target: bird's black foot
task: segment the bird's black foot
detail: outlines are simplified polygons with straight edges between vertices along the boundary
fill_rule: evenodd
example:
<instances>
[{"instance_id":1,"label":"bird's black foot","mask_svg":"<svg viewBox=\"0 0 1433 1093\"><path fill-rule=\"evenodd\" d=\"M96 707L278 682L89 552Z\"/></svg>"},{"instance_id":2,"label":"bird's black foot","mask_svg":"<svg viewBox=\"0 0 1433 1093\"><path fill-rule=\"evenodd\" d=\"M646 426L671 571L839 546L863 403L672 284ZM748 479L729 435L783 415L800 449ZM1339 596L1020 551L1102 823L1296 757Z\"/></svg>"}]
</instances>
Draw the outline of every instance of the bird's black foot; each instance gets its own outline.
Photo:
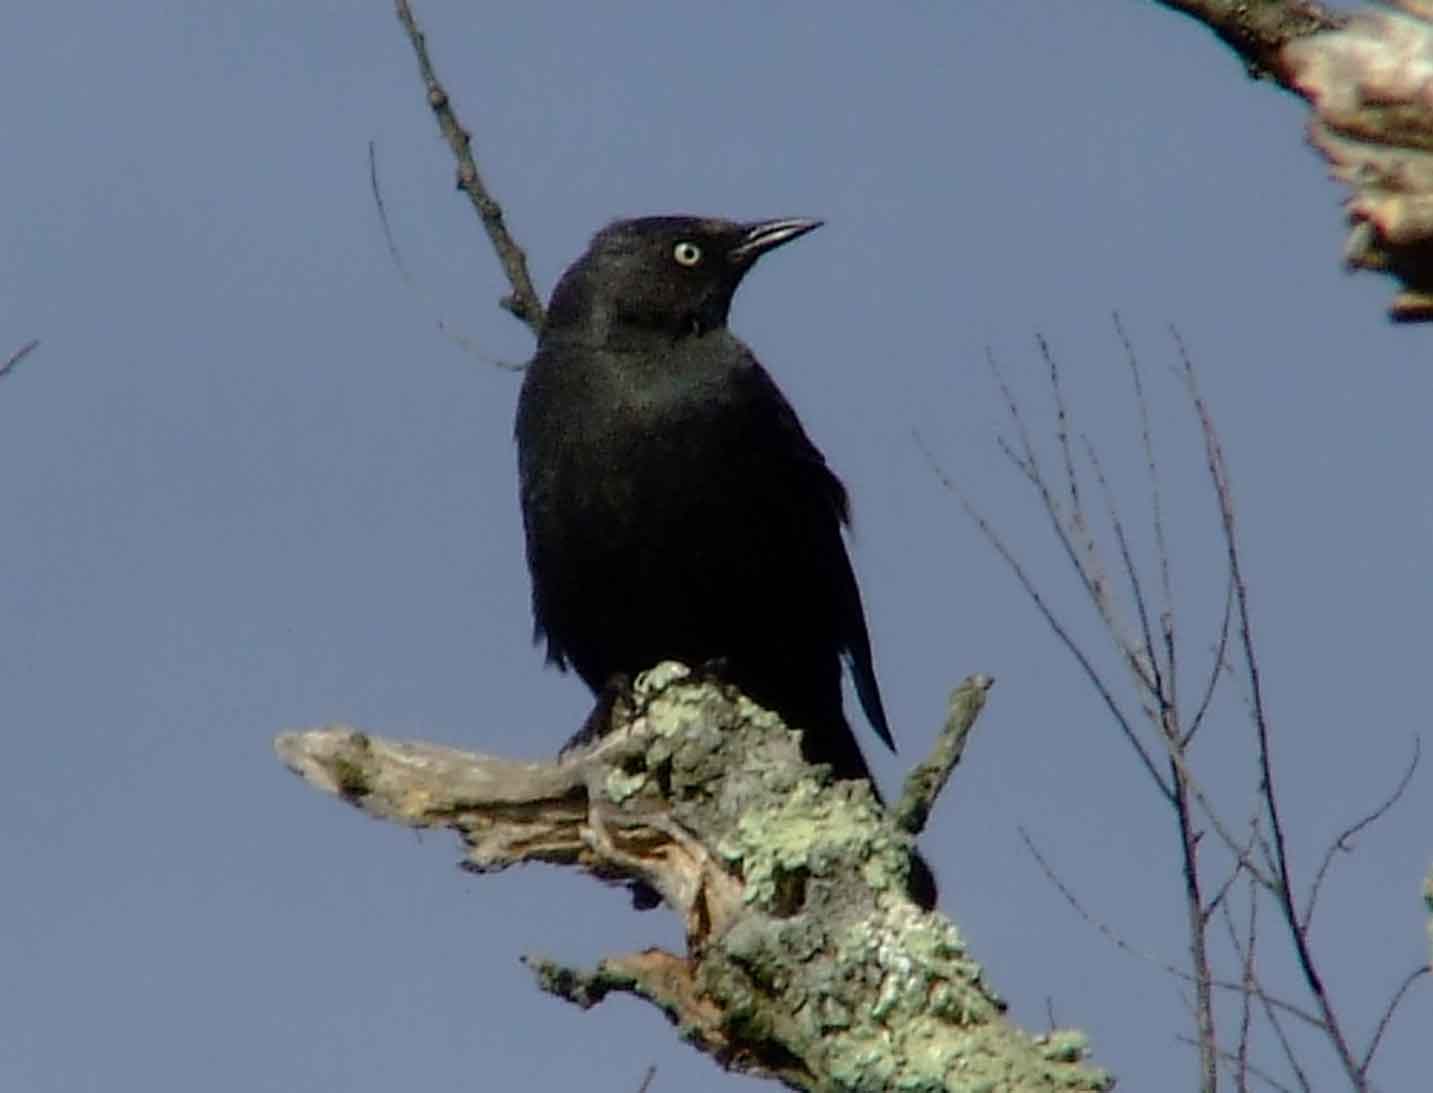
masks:
<instances>
[{"instance_id":1,"label":"bird's black foot","mask_svg":"<svg viewBox=\"0 0 1433 1093\"><path fill-rule=\"evenodd\" d=\"M574 750L591 744L605 737L611 730L619 707L626 704L630 691L630 680L625 674L613 674L596 697L594 705L580 728L560 749L559 758Z\"/></svg>"}]
</instances>

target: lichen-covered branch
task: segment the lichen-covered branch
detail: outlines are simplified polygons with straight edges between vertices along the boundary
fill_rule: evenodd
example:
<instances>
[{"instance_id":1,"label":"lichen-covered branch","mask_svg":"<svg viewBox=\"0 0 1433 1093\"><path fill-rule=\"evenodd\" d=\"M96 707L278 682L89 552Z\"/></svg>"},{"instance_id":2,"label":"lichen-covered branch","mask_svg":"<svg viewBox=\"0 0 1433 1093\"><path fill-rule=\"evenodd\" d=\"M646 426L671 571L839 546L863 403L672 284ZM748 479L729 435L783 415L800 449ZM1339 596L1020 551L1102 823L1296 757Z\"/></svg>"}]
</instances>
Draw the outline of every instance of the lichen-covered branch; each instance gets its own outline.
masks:
<instances>
[{"instance_id":1,"label":"lichen-covered branch","mask_svg":"<svg viewBox=\"0 0 1433 1093\"><path fill-rule=\"evenodd\" d=\"M967 740L994 681L991 676L980 674L966 679L950 696L946 721L929 756L909 773L905 781L902 794L893 811L897 826L915 836L923 831L936 798L943 790L954 768L961 760Z\"/></svg>"},{"instance_id":2,"label":"lichen-covered branch","mask_svg":"<svg viewBox=\"0 0 1433 1093\"><path fill-rule=\"evenodd\" d=\"M281 735L275 746L284 762L304 779L377 817L415 827L450 827L463 837L470 867L485 872L532 860L575 866L612 883L639 881L658 891L686 925L685 954L654 950L606 958L590 973L530 958L541 987L585 1007L618 990L658 1005L688 1041L729 1069L772 1078L800 1090L996 1090L1020 1093L1108 1089L1109 1077L1085 1062L1085 1039L1073 1032L1032 1037L1012 1025L954 925L940 913L922 913L905 895L911 841L862 782L831 782L828 771L802 762L796 737L773 716L725 685L668 663L640 678L629 700L613 704L612 730L598 742L549 762L523 763L419 743L397 743L341 727ZM964 693L984 695L980 676ZM979 702L964 705L972 722Z\"/></svg>"},{"instance_id":3,"label":"lichen-covered branch","mask_svg":"<svg viewBox=\"0 0 1433 1093\"><path fill-rule=\"evenodd\" d=\"M1333 176L1351 189L1345 208L1351 226L1343 260L1353 268L1388 272L1404 285L1390 306L1390 316L1399 321L1433 320L1433 84L1427 77L1433 62L1433 1L1399 0L1349 16L1305 0L1157 0L1204 23L1236 51L1253 73L1269 78L1308 101L1314 110L1309 123L1309 140L1331 165Z\"/></svg>"}]
</instances>

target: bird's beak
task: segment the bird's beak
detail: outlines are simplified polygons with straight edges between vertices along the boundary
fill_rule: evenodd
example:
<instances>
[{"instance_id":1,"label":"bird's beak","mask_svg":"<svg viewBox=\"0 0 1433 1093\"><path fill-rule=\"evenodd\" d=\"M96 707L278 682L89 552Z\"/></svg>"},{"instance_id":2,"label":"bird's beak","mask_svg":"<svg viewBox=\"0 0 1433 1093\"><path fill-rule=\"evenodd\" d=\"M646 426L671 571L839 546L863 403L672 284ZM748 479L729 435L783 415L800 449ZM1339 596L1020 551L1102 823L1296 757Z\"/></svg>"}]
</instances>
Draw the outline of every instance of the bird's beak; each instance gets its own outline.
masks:
<instances>
[{"instance_id":1,"label":"bird's beak","mask_svg":"<svg viewBox=\"0 0 1433 1093\"><path fill-rule=\"evenodd\" d=\"M808 218L785 218L756 222L748 225L741 242L728 253L729 260L735 263L749 263L768 251L800 237L821 226L824 221Z\"/></svg>"}]
</instances>

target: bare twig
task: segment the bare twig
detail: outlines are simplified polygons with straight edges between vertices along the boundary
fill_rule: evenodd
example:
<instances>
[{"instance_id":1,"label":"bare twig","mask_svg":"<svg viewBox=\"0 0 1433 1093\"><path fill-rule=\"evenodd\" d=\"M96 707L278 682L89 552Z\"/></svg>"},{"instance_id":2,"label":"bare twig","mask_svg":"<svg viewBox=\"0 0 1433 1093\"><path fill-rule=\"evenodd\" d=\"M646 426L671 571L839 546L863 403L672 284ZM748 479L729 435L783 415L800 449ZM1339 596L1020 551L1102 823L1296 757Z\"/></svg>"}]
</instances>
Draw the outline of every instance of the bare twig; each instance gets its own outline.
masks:
<instances>
[{"instance_id":1,"label":"bare twig","mask_svg":"<svg viewBox=\"0 0 1433 1093\"><path fill-rule=\"evenodd\" d=\"M503 268L513 292L500 301L502 306L526 325L536 335L540 333L545 316L543 306L531 280L524 252L507 230L502 209L483 183L471 150L471 137L454 112L448 94L438 79L427 50L425 37L418 25L407 0L396 0L397 15L406 31L416 54L428 101L441 131L458 163L458 185L468 196L480 219Z\"/></svg>"},{"instance_id":2,"label":"bare twig","mask_svg":"<svg viewBox=\"0 0 1433 1093\"><path fill-rule=\"evenodd\" d=\"M1265 1020L1274 1034L1288 1066L1303 1093L1312 1093L1312 1087L1280 1017L1280 1012L1290 1012L1304 1020L1322 1033L1326 1031L1321 1019L1304 1011L1276 1006L1264 989L1257 973L1255 953L1259 936L1252 928L1257 921L1257 895L1260 887L1251 879L1249 897L1253 906L1251 911L1251 932L1246 940L1242 940L1233 924L1232 916L1226 908L1223 916L1231 945L1241 965L1249 969L1244 976L1244 981L1252 986L1254 998L1259 1001Z\"/></svg>"},{"instance_id":3,"label":"bare twig","mask_svg":"<svg viewBox=\"0 0 1433 1093\"><path fill-rule=\"evenodd\" d=\"M1089 528L1084 516L1078 479L1075 469L1070 439L1069 414L1064 398L1058 366L1044 335L1036 334L1037 346L1046 366L1056 412L1055 433L1062 457L1070 503L1069 521L1078 539L1084 547L1087 555L1093 555L1094 550ZM1027 454L1034 456L1025 435Z\"/></svg>"},{"instance_id":4,"label":"bare twig","mask_svg":"<svg viewBox=\"0 0 1433 1093\"><path fill-rule=\"evenodd\" d=\"M1131 653L1136 647L1116 615L1105 574L1083 513L1077 476L1072 457L1065 451L1066 491L1070 494L1073 510L1067 515L1044 473L1024 415L993 354L987 351L987 362L997 384L1020 443L1019 454L1005 438L997 438L997 444L1035 490L1057 539L1121 656L1147 692L1152 684L1139 658ZM936 472L1007 562L1059 635L1065 628L1054 624L1054 616L1044 609L1042 599L1034 594L1033 584L1023 578L1012 552L995 542L997 535L975 508L936 466ZM1171 792L1130 722L1120 714L1116 717L1154 782L1167 798ZM1036 339L1046 364L1057 413L1057 430L1068 417L1056 363L1044 339ZM1073 644L1066 633L1062 638L1069 649ZM927 457L934 468L935 462L927 450ZM1069 448L1066 436L1061 450Z\"/></svg>"},{"instance_id":5,"label":"bare twig","mask_svg":"<svg viewBox=\"0 0 1433 1093\"><path fill-rule=\"evenodd\" d=\"M1433 971L1428 965L1421 965L1408 973L1389 1001L1377 1024L1360 1064L1360 1071L1366 1075L1373 1062L1384 1035L1399 1007L1410 990L1422 977Z\"/></svg>"},{"instance_id":6,"label":"bare twig","mask_svg":"<svg viewBox=\"0 0 1433 1093\"><path fill-rule=\"evenodd\" d=\"M1165 672L1170 678L1171 707L1178 708L1177 693L1174 683L1176 668L1175 643L1175 608L1170 555L1163 512L1163 493L1154 446L1148 400L1144 390L1142 371L1119 312L1114 312L1112 318L1116 334L1125 351L1126 361L1130 371L1140 427L1141 440L1150 487L1151 518L1159 567L1160 585L1162 595L1161 614L1161 628L1166 648Z\"/></svg>"},{"instance_id":7,"label":"bare twig","mask_svg":"<svg viewBox=\"0 0 1433 1093\"><path fill-rule=\"evenodd\" d=\"M19 348L0 366L0 380L12 372L20 362L34 350L40 344L38 339L34 339Z\"/></svg>"},{"instance_id":8,"label":"bare twig","mask_svg":"<svg viewBox=\"0 0 1433 1093\"><path fill-rule=\"evenodd\" d=\"M1328 1037L1353 1088L1361 1092L1367 1089L1366 1077L1354 1057L1318 969L1306 929L1301 922L1293 892L1286 836L1274 779L1270 730L1253 636L1248 587L1242 572L1230 481L1221 446L1211 416L1199 390L1191 359L1178 329L1170 329L1181 359L1183 378L1203 436L1208 470L1216 493L1224 541L1235 592L1240 641L1251 697L1260 787L1269 824L1275 870L1278 881L1274 895L1285 921L1305 980L1322 1013Z\"/></svg>"},{"instance_id":9,"label":"bare twig","mask_svg":"<svg viewBox=\"0 0 1433 1093\"><path fill-rule=\"evenodd\" d=\"M1158 727L1161 744L1168 757L1181 769L1188 789L1226 846L1239 854L1241 845L1221 819L1194 778L1178 744L1178 732L1171 733L1159 710L1169 708L1137 652L1137 647L1114 612L1106 580L1095 553L1076 543L1071 524L1047 479L1020 405L992 354L987 351L987 361L1019 441L1019 450L1003 438L997 439L1001 450L1034 488L1057 539L1141 693L1153 697L1156 707L1149 715ZM1087 652L1078 645L1067 626L1057 617L1007 543L963 491L940 466L918 433L915 438L933 472L952 494L1014 574L1041 615L1078 663L1109 709L1126 741L1132 746L1162 796L1173 804L1176 792L1174 784L1166 780L1106 681L1100 676ZM1269 877L1251 861L1246 865L1266 881Z\"/></svg>"},{"instance_id":10,"label":"bare twig","mask_svg":"<svg viewBox=\"0 0 1433 1093\"><path fill-rule=\"evenodd\" d=\"M1227 653L1233 615L1234 591L1232 580L1226 583L1224 608L1218 636L1213 652L1213 661L1205 688L1199 704L1181 741L1181 745L1187 748L1203 723L1214 697L1220 677L1228 670Z\"/></svg>"},{"instance_id":11,"label":"bare twig","mask_svg":"<svg viewBox=\"0 0 1433 1093\"><path fill-rule=\"evenodd\" d=\"M1255 963L1259 901L1257 887L1250 880L1244 952L1241 961L1242 988L1240 1002L1239 1032L1236 1054L1237 1063L1235 1075L1241 1089L1247 1088L1247 1076L1251 1071L1250 1049L1254 998L1258 985ZM1222 904L1224 917L1237 951L1239 947L1237 935L1233 927L1233 920L1227 904Z\"/></svg>"},{"instance_id":12,"label":"bare twig","mask_svg":"<svg viewBox=\"0 0 1433 1093\"><path fill-rule=\"evenodd\" d=\"M1180 743L1184 735L1179 728L1175 691L1172 610L1163 611L1167 669L1162 669L1143 585L1114 494L1094 445L1083 437L1085 452L1106 504L1107 519L1114 534L1122 566L1130 586L1143 643L1144 666L1140 666L1140 650L1130 646L1122 649L1139 687L1144 687L1156 729L1167 743L1170 767L1169 783L1173 788L1172 802L1179 832L1192 972L1195 991L1194 1013L1199 1037L1201 1090L1211 1093L1217 1088L1218 1067L1213 1006L1213 974L1210 964L1205 931L1205 912L1198 858L1199 840L1191 814L1191 797L1194 792L1193 779ZM1161 539L1164 586L1168 588L1167 551ZM1153 455L1148 443L1147 412L1145 430L1147 460L1153 476ZM1051 360L1051 376L1058 377L1058 371ZM1142 401L1142 389L1136 384Z\"/></svg>"},{"instance_id":13,"label":"bare twig","mask_svg":"<svg viewBox=\"0 0 1433 1093\"><path fill-rule=\"evenodd\" d=\"M1132 720L1123 710L1091 660L1053 611L1007 543L952 479L943 470L918 433L912 434L931 468L946 489L956 497L963 509L1010 569L1050 628L1080 665L1087 679L1098 693L1155 784L1166 797L1171 792L1136 732Z\"/></svg>"},{"instance_id":14,"label":"bare twig","mask_svg":"<svg viewBox=\"0 0 1433 1093\"><path fill-rule=\"evenodd\" d=\"M1059 875L1035 843L1028 830L1022 825L1016 829L1023 843L1048 881L1055 887L1070 906L1088 925L1100 933L1118 949L1128 955L1158 967L1175 978L1188 982L1189 976L1187 972L1149 952L1137 948L1106 922L1095 917Z\"/></svg>"},{"instance_id":15,"label":"bare twig","mask_svg":"<svg viewBox=\"0 0 1433 1093\"><path fill-rule=\"evenodd\" d=\"M1421 738L1415 736L1412 756L1395 788L1385 800L1370 812L1344 830L1330 843L1315 878L1302 919L1302 925L1305 930L1310 929L1322 886L1337 854L1352 852L1350 840L1369 826L1383 817L1402 798L1410 784L1421 759Z\"/></svg>"},{"instance_id":16,"label":"bare twig","mask_svg":"<svg viewBox=\"0 0 1433 1093\"><path fill-rule=\"evenodd\" d=\"M376 155L376 143L370 139L368 146L368 158L370 189L378 215L386 246L391 260L405 284L414 287L414 282L405 264L393 233L379 179Z\"/></svg>"},{"instance_id":17,"label":"bare twig","mask_svg":"<svg viewBox=\"0 0 1433 1093\"><path fill-rule=\"evenodd\" d=\"M1072 500L1071 512L1064 513L1040 468L1038 459L1020 410L1008 388L1003 386L1008 411L1019 427L1027 476L1038 493L1057 536L1080 577L1091 600L1117 649L1145 691L1158 691L1148 669L1136 652L1138 647L1116 612L1110 585L1083 509L1067 428L1069 412L1064 399L1057 362L1044 338L1037 338L1037 345L1044 361L1057 415L1057 432L1066 478L1066 489Z\"/></svg>"},{"instance_id":18,"label":"bare twig","mask_svg":"<svg viewBox=\"0 0 1433 1093\"><path fill-rule=\"evenodd\" d=\"M370 141L368 147L369 172L370 188L390 258L405 286L431 306L432 300L421 291L417 282L407 268L393 232L378 174L375 143ZM509 371L522 371L527 365L497 359L482 351L472 338L452 331L440 315L434 319L439 332L464 351L470 353L495 367Z\"/></svg>"},{"instance_id":19,"label":"bare twig","mask_svg":"<svg viewBox=\"0 0 1433 1093\"><path fill-rule=\"evenodd\" d=\"M1111 487L1097 452L1088 438L1082 436L1082 444L1106 505L1106 516L1116 540L1123 569L1130 586L1142 637L1142 648L1130 646L1120 650L1134 670L1137 683L1145 689L1158 706L1154 719L1158 730L1167 733L1166 714L1172 711L1173 705L1170 687L1172 680L1167 681L1159 660L1149 611L1138 568L1135 563L1129 540Z\"/></svg>"},{"instance_id":20,"label":"bare twig","mask_svg":"<svg viewBox=\"0 0 1433 1093\"><path fill-rule=\"evenodd\" d=\"M653 1064L648 1067L638 1088L636 1093L648 1093L657 1072L657 1067Z\"/></svg>"},{"instance_id":21,"label":"bare twig","mask_svg":"<svg viewBox=\"0 0 1433 1093\"><path fill-rule=\"evenodd\" d=\"M1026 829L1018 826L1017 831L1042 872L1081 919L1102 935L1119 950L1125 954L1157 968L1183 983L1193 985L1196 979L1190 972L1154 954L1136 947L1111 926L1091 913L1058 874L1045 856L1041 853ZM1281 997L1268 994L1260 988L1258 995L1267 1004L1321 1031L1324 1025L1318 1016ZM1241 994L1244 989L1242 982L1217 978L1210 981L1212 986L1222 991Z\"/></svg>"},{"instance_id":22,"label":"bare twig","mask_svg":"<svg viewBox=\"0 0 1433 1093\"><path fill-rule=\"evenodd\" d=\"M1279 1081L1266 1070L1250 1063L1240 1071L1241 1061L1236 1053L1221 1050L1218 1055L1235 1076L1240 1093L1247 1093L1248 1088L1247 1077L1253 1075L1265 1083L1276 1093L1296 1093L1293 1087ZM1193 1038L1182 1035L1178 1037L1180 1042L1194 1046Z\"/></svg>"},{"instance_id":23,"label":"bare twig","mask_svg":"<svg viewBox=\"0 0 1433 1093\"><path fill-rule=\"evenodd\" d=\"M1196 997L1195 1014L1200 1056L1201 1089L1206 1093L1215 1093L1217 1086L1217 1048L1213 1006L1213 975L1209 960L1208 941L1205 929L1202 888L1198 854L1199 840L1192 820L1190 804L1190 788L1185 766L1171 758L1171 778L1175 787L1174 805L1181 847L1181 870L1184 882L1185 906L1191 965ZM1170 732L1170 740L1177 739L1178 732Z\"/></svg>"}]
</instances>

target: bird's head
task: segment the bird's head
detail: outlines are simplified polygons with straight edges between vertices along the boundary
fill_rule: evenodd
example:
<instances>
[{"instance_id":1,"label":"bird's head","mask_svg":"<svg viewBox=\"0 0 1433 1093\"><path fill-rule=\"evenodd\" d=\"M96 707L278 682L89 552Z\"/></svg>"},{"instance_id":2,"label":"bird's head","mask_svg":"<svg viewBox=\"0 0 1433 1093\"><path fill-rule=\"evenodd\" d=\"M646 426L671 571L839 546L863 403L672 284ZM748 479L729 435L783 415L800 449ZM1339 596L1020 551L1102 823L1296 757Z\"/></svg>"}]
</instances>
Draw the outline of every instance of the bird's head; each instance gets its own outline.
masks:
<instances>
[{"instance_id":1,"label":"bird's head","mask_svg":"<svg viewBox=\"0 0 1433 1093\"><path fill-rule=\"evenodd\" d=\"M597 233L586 252L566 271L552 294L546 330L580 332L602 340L624 329L645 329L681 336L724 327L736 287L761 255L820 226L820 220L796 218L743 222L685 216L662 216L616 221Z\"/></svg>"}]
</instances>

